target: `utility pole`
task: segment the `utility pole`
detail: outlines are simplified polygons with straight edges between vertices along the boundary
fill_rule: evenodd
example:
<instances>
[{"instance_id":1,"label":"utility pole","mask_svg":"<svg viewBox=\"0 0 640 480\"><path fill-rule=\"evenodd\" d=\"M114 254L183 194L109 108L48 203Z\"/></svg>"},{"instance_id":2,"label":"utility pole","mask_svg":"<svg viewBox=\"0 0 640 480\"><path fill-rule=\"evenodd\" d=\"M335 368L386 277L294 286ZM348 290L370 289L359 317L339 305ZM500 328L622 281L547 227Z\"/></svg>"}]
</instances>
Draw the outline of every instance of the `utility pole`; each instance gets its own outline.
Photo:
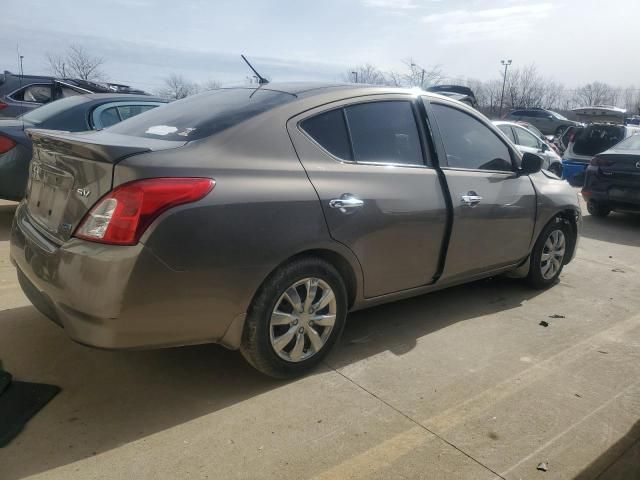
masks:
<instances>
[{"instance_id":1,"label":"utility pole","mask_svg":"<svg viewBox=\"0 0 640 480\"><path fill-rule=\"evenodd\" d=\"M358 83L358 73L357 71L353 71L352 74L354 75L355 81L354 83Z\"/></svg>"},{"instance_id":2,"label":"utility pole","mask_svg":"<svg viewBox=\"0 0 640 480\"><path fill-rule=\"evenodd\" d=\"M23 76L23 62L24 56L22 55L19 56L20 62L20 75Z\"/></svg>"},{"instance_id":3,"label":"utility pole","mask_svg":"<svg viewBox=\"0 0 640 480\"><path fill-rule=\"evenodd\" d=\"M500 117L502 117L503 106L505 87L506 86L507 72L508 67L512 64L512 60L508 59L510 60L501 60L501 63L504 67L505 68L504 72L503 83L501 99L500 106Z\"/></svg>"}]
</instances>

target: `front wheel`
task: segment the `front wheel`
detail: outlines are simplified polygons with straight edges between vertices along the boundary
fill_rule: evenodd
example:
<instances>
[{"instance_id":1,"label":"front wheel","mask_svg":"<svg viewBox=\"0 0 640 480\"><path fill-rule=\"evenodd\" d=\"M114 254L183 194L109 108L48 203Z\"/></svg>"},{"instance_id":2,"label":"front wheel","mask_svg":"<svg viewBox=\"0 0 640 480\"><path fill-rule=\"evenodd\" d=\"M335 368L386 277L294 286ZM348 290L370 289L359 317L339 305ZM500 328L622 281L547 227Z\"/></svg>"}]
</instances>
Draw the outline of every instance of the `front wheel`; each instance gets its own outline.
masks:
<instances>
[{"instance_id":1,"label":"front wheel","mask_svg":"<svg viewBox=\"0 0 640 480\"><path fill-rule=\"evenodd\" d=\"M570 227L560 218L555 218L544 228L535 244L531 254L531 263L527 280L532 287L540 289L546 288L554 284L562 271L567 250L573 234Z\"/></svg>"},{"instance_id":2,"label":"front wheel","mask_svg":"<svg viewBox=\"0 0 640 480\"><path fill-rule=\"evenodd\" d=\"M248 312L241 348L241 352L247 361L261 372L276 378L290 378L303 374L317 365L337 341L343 330L347 312L347 296L344 282L337 270L329 262L316 258L301 258L280 268L267 279L256 295Z\"/></svg>"}]
</instances>

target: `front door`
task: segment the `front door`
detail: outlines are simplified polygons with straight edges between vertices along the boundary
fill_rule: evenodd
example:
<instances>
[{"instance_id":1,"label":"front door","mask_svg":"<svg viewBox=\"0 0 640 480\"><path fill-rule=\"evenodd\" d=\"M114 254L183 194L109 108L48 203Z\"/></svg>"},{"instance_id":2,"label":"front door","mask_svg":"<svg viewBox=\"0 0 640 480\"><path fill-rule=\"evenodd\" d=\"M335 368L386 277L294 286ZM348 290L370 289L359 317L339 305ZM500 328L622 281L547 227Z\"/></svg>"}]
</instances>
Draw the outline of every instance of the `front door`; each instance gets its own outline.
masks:
<instances>
[{"instance_id":1,"label":"front door","mask_svg":"<svg viewBox=\"0 0 640 480\"><path fill-rule=\"evenodd\" d=\"M534 228L536 207L536 195L529 176L517 176L514 163L518 158L514 151L499 137L490 123L452 103L444 101L431 102L428 109L431 123L437 125L440 141L439 146L441 153L439 157L452 199L454 218L443 276L443 280L469 277L519 262L528 256Z\"/></svg>"},{"instance_id":2,"label":"front door","mask_svg":"<svg viewBox=\"0 0 640 480\"><path fill-rule=\"evenodd\" d=\"M318 194L332 238L351 248L363 269L365 297L372 297L430 284L438 272L447 222L446 204L437 173L430 165L428 156L424 154L425 136L417 120L420 114L413 97L406 95L387 95L340 102L317 108L288 121L288 130L300 159Z\"/></svg>"}]
</instances>

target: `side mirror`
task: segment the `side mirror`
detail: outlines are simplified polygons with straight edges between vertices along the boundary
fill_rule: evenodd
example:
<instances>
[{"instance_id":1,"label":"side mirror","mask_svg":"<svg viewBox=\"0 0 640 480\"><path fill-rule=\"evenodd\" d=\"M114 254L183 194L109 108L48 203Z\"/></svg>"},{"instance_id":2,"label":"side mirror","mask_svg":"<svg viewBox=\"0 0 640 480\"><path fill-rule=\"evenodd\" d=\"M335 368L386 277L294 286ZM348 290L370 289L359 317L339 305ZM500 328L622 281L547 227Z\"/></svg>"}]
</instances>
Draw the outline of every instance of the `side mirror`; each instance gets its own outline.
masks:
<instances>
[{"instance_id":1,"label":"side mirror","mask_svg":"<svg viewBox=\"0 0 640 480\"><path fill-rule=\"evenodd\" d=\"M539 172L542 168L543 163L543 159L539 156L533 153L525 152L522 157L522 160L519 172L522 175L528 175Z\"/></svg>"},{"instance_id":2,"label":"side mirror","mask_svg":"<svg viewBox=\"0 0 640 480\"><path fill-rule=\"evenodd\" d=\"M549 145L545 143L541 143L540 146L539 150L542 152L546 152L550 149Z\"/></svg>"}]
</instances>

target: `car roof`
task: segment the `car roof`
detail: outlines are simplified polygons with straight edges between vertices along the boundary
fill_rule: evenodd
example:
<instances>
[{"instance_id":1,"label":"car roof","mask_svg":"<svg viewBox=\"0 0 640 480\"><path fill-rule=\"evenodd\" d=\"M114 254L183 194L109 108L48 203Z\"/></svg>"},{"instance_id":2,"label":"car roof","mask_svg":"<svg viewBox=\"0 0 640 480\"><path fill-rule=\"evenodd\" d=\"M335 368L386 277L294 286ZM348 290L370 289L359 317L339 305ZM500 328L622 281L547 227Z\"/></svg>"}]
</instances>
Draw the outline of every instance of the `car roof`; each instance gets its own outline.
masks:
<instances>
[{"instance_id":1,"label":"car roof","mask_svg":"<svg viewBox=\"0 0 640 480\"><path fill-rule=\"evenodd\" d=\"M224 89L257 89L287 93L299 98L307 98L328 93L329 92L333 93L366 94L367 92L386 93L414 93L418 90L421 94L443 98L442 96L417 89L410 89L406 88L389 86L364 84L319 82L274 82L259 86L255 85L230 85L221 88Z\"/></svg>"},{"instance_id":2,"label":"car roof","mask_svg":"<svg viewBox=\"0 0 640 480\"><path fill-rule=\"evenodd\" d=\"M126 102L128 101L157 102L168 103L168 100L163 98L154 96L137 94L109 93L93 93L87 94L81 96L88 101L94 100L95 101L105 100Z\"/></svg>"}]
</instances>

